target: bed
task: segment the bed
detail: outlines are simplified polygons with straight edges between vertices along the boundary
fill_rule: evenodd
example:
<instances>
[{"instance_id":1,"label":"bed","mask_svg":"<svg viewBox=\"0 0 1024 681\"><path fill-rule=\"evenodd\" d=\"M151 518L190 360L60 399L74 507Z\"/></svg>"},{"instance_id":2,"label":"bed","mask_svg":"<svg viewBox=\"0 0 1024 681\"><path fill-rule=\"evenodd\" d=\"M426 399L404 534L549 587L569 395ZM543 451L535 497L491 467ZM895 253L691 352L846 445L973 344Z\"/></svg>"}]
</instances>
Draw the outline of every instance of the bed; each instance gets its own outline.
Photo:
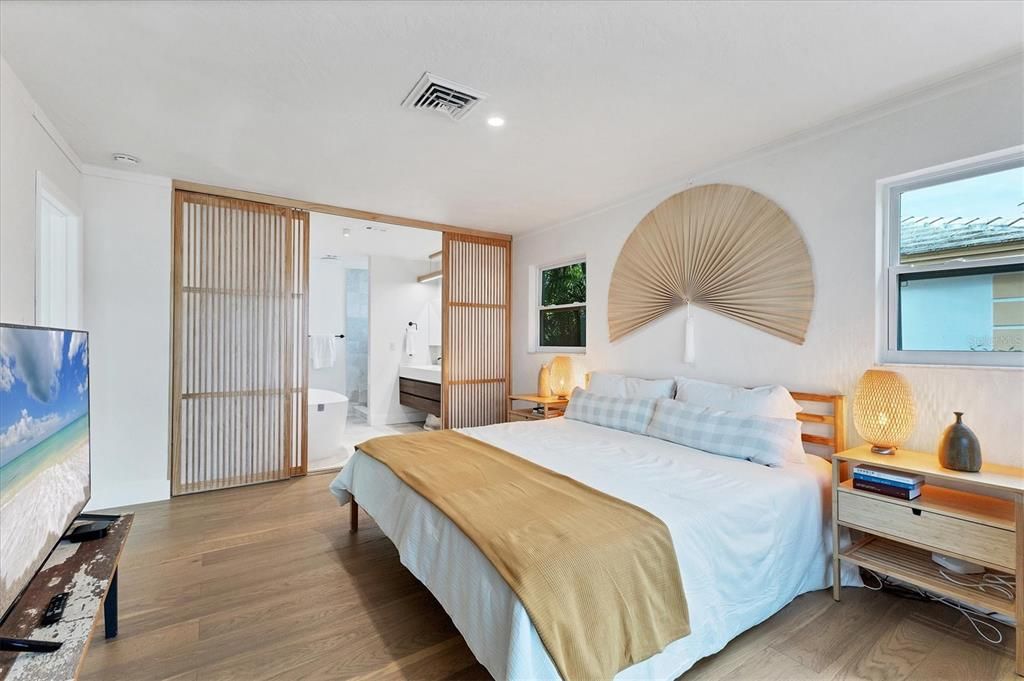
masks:
<instances>
[{"instance_id":1,"label":"bed","mask_svg":"<svg viewBox=\"0 0 1024 681\"><path fill-rule=\"evenodd\" d=\"M668 679L678 677L700 659L721 650L733 637L770 617L798 595L832 585L829 463L811 455L806 463L775 468L706 453L666 441L563 418L541 421L508 423L461 430L466 434L651 512L665 523L670 533L689 606L692 633L669 644L663 651L617 673L616 679ZM495 679L556 679L560 676L521 602L480 550L443 513L396 477L388 467L359 450L329 486L340 505L356 500L397 547L403 564L429 589L445 609L477 658ZM858 578L852 573L842 579L852 583ZM805 439L818 442L822 436L807 435ZM829 420L812 416L800 420Z\"/></svg>"}]
</instances>

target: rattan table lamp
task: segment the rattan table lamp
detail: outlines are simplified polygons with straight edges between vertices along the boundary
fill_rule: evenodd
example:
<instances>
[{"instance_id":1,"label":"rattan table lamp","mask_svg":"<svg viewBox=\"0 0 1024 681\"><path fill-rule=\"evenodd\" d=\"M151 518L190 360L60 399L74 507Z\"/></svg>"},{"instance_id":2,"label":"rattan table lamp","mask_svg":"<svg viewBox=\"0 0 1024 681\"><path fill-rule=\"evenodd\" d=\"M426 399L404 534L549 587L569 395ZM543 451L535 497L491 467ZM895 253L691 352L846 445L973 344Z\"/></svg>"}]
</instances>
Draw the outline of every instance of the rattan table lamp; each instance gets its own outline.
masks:
<instances>
[{"instance_id":1,"label":"rattan table lamp","mask_svg":"<svg viewBox=\"0 0 1024 681\"><path fill-rule=\"evenodd\" d=\"M853 405L854 426L863 439L872 445L872 451L879 454L894 454L896 450L910 436L915 423L915 408L910 385L902 375L894 371L871 369L863 374L856 387Z\"/></svg>"}]
</instances>

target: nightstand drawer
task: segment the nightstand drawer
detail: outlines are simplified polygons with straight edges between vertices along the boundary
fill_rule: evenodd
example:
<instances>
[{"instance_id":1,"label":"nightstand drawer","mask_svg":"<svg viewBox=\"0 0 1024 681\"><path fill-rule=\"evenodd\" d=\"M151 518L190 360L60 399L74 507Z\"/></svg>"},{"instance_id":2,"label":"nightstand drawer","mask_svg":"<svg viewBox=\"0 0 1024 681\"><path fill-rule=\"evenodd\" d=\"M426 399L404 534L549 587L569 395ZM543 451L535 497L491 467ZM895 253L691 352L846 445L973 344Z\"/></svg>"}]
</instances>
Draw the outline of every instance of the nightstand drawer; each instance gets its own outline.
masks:
<instances>
[{"instance_id":1,"label":"nightstand drawer","mask_svg":"<svg viewBox=\"0 0 1024 681\"><path fill-rule=\"evenodd\" d=\"M1009 530L887 501L883 498L875 498L840 489L838 499L838 519L840 523L853 525L868 531L921 544L942 551L947 551L1013 571L1015 567L1015 533Z\"/></svg>"}]
</instances>

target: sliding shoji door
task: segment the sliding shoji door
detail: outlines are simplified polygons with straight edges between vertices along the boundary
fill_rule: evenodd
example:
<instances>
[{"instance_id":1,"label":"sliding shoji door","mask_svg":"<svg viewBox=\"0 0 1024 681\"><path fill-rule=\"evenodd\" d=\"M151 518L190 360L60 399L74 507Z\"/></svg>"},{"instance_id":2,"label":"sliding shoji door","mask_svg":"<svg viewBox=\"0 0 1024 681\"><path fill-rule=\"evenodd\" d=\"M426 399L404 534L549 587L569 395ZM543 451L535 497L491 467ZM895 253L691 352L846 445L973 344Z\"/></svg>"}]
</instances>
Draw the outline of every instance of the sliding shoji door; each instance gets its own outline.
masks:
<instances>
[{"instance_id":1,"label":"sliding shoji door","mask_svg":"<svg viewBox=\"0 0 1024 681\"><path fill-rule=\"evenodd\" d=\"M307 314L309 213L302 210L177 190L174 201L174 228L171 453L172 494L182 494L252 484L306 473Z\"/></svg>"},{"instance_id":2,"label":"sliding shoji door","mask_svg":"<svg viewBox=\"0 0 1024 681\"><path fill-rule=\"evenodd\" d=\"M443 313L445 317L443 330L442 369L443 378L442 409L444 427L453 428L492 424L505 421L506 399L510 385L510 286L511 244L507 241L494 240L446 232L443 244Z\"/></svg>"}]
</instances>

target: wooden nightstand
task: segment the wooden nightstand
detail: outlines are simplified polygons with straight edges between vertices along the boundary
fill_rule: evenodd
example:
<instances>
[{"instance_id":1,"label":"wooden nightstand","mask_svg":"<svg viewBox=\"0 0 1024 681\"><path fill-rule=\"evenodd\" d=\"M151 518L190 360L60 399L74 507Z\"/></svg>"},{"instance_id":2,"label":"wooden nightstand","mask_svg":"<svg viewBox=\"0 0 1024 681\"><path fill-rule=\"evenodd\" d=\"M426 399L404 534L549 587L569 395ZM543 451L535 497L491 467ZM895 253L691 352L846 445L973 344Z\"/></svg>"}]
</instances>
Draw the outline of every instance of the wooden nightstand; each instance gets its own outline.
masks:
<instances>
[{"instance_id":1,"label":"wooden nightstand","mask_svg":"<svg viewBox=\"0 0 1024 681\"><path fill-rule=\"evenodd\" d=\"M510 395L508 398L507 421L542 420L562 416L565 408L569 401L567 398L553 396L549 397L543 397L536 395ZM532 402L534 406L524 408L514 408L514 401ZM543 407L542 412L538 413L534 412L535 405Z\"/></svg>"},{"instance_id":2,"label":"wooden nightstand","mask_svg":"<svg viewBox=\"0 0 1024 681\"><path fill-rule=\"evenodd\" d=\"M840 600L840 563L846 561L968 604L987 612L997 612L1016 620L1016 674L1024 676L1024 543L1021 539L1024 526L1024 469L987 464L979 473L965 473L941 468L936 455L900 450L894 455L877 455L864 446L833 455L832 490L834 600ZM842 480L843 462L854 465L863 463L898 471L925 475L921 497L908 501L852 488L852 480ZM930 559L932 551L983 565L991 571L1015 577L1016 601L951 582L939 573L940 567ZM847 549L839 551L839 527L860 531L863 535ZM956 575L957 581L972 581L971 575Z\"/></svg>"}]
</instances>

